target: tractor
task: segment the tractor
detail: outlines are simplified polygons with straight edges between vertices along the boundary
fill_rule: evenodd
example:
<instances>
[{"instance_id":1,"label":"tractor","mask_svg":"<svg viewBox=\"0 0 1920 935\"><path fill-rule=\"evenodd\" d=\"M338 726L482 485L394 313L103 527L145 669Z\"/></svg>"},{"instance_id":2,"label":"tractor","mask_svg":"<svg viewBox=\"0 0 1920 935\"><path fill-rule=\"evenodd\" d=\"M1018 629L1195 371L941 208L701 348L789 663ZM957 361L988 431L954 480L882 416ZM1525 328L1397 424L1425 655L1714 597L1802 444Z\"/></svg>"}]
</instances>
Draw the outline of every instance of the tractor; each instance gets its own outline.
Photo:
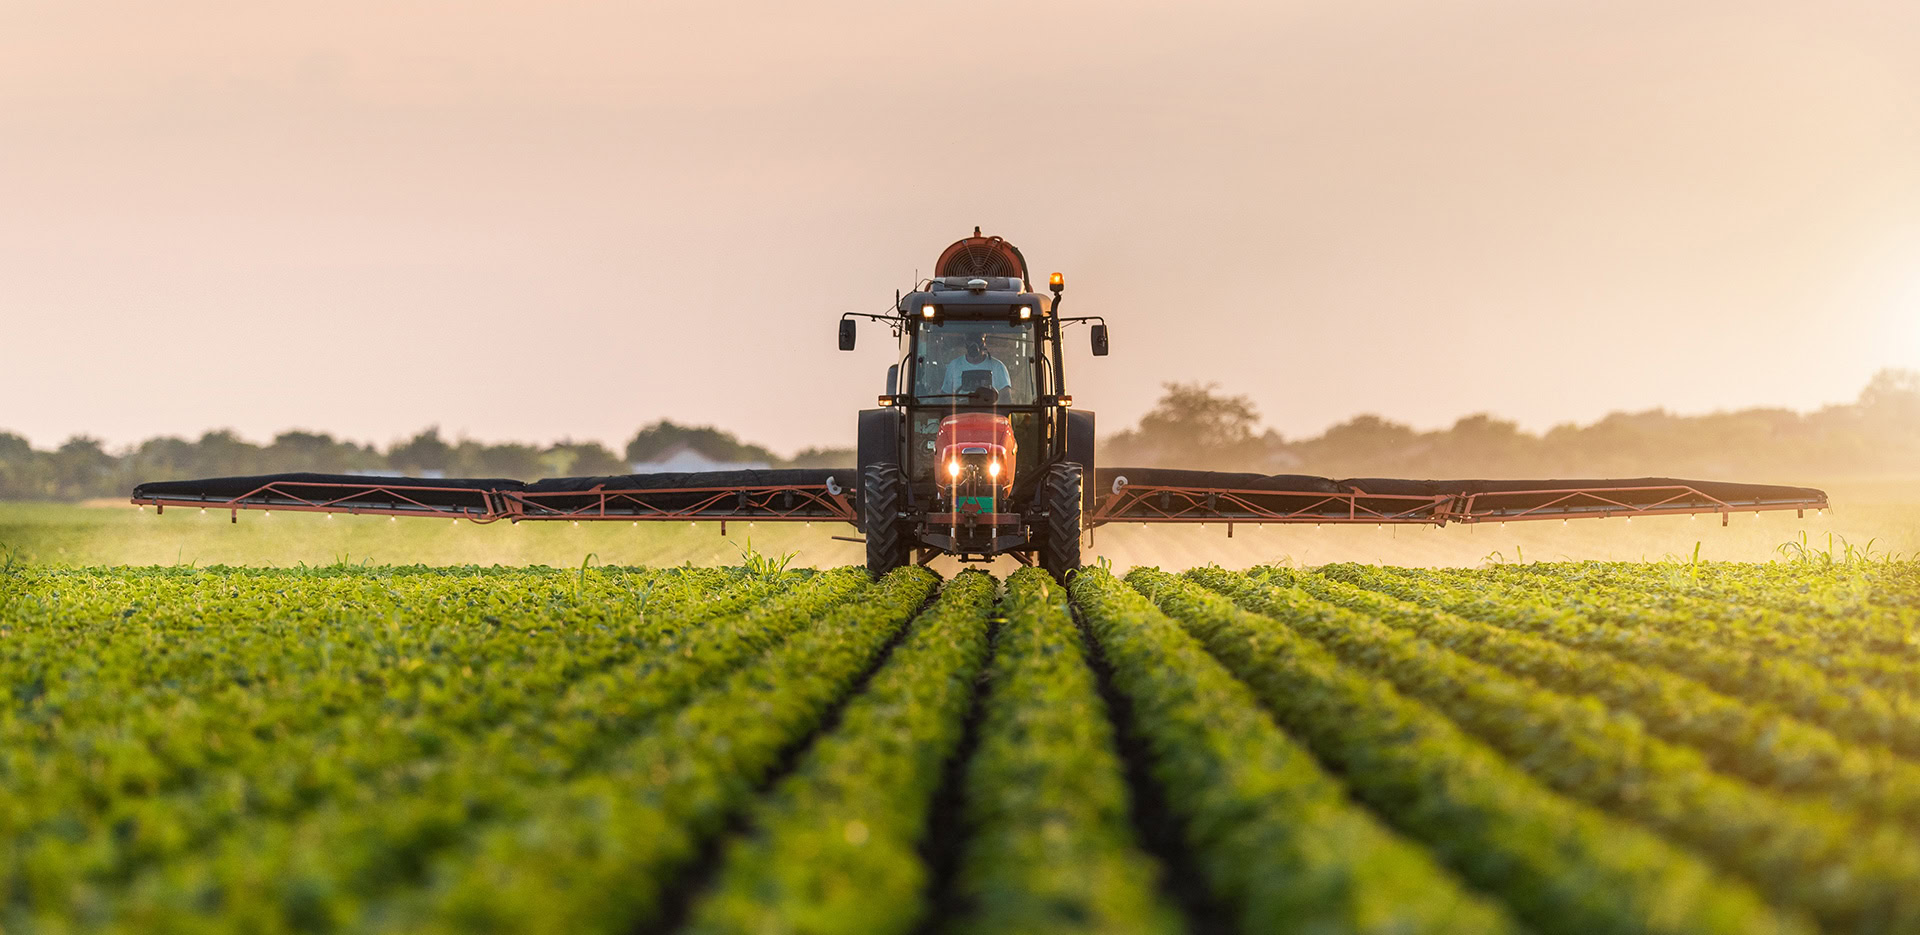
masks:
<instances>
[{"instance_id":1,"label":"tractor","mask_svg":"<svg viewBox=\"0 0 1920 935\"><path fill-rule=\"evenodd\" d=\"M1015 245L975 229L974 235L955 242L940 255L932 277L896 301L892 315L843 314L839 326L839 349L854 350L856 317L887 323L900 348L876 407L859 411L857 437L858 525L865 539L867 567L875 573L944 555L980 562L1004 554L1062 577L1079 567L1083 517L1093 511L1095 413L1072 408L1061 350L1066 326L1089 322L1092 354L1108 354L1108 327L1100 316L1062 317L1063 274L1050 274L1047 295L1033 291L1026 261Z\"/></svg>"}]
</instances>

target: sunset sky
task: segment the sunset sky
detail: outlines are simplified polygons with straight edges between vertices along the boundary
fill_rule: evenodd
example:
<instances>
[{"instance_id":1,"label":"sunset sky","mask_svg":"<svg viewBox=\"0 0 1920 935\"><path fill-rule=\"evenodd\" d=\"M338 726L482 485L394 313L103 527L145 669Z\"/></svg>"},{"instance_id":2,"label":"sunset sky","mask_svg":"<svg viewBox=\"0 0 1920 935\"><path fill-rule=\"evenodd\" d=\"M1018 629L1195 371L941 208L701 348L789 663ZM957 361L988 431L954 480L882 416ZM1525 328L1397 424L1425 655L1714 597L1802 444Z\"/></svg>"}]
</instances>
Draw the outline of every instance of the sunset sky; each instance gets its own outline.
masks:
<instances>
[{"instance_id":1,"label":"sunset sky","mask_svg":"<svg viewBox=\"0 0 1920 935\"><path fill-rule=\"evenodd\" d=\"M883 330L868 324L853 355L834 350L837 313L884 310L947 243L979 225L1022 246L1037 272L1064 271L1071 311L1108 317L1114 355L1096 361L1073 331L1070 388L1110 432L1136 421L1167 380L1208 381L1255 398L1269 426L1297 437L1364 411L1431 428L1483 410L1538 428L1624 409L1808 408L1851 399L1879 367L1920 367L1920 3L1610 2L886 3L112 3L12 0L0 6L0 426L48 447L77 432L123 443L226 426L260 441L293 427L384 443L429 426L486 440L597 439L616 446L653 419L717 424L778 449L851 444L855 409L872 405L891 352Z\"/></svg>"}]
</instances>

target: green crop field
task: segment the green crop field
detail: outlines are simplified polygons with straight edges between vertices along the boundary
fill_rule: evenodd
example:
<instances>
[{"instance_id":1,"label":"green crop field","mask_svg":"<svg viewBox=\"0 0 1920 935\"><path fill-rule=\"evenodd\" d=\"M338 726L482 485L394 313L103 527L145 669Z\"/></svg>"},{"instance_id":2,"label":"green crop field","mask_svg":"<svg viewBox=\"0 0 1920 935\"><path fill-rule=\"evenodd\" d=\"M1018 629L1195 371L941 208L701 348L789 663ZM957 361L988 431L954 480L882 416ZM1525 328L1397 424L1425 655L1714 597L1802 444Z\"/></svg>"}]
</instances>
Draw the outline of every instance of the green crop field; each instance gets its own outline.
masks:
<instances>
[{"instance_id":1,"label":"green crop field","mask_svg":"<svg viewBox=\"0 0 1920 935\"><path fill-rule=\"evenodd\" d=\"M795 564L829 568L865 560L862 545L832 538L858 535L844 523L716 523L538 522L481 524L415 519L394 522L385 517L244 511L231 523L229 514L217 510L137 510L125 501L103 501L88 505L0 501L0 553L41 565L330 565L340 562L381 564L578 566L591 554L593 564L658 566L736 564L749 552L795 556ZM1188 567L1212 563L1242 568L1266 564L1321 565L1331 563L1476 566L1487 562L1692 559L1761 562L1782 558L1782 544L1807 542L1820 548L1868 550L1876 557L1920 555L1920 478L1829 482L1834 509L1822 514L1740 514L1724 527L1712 517L1673 516L1446 526L1263 526L1209 524L1201 526L1112 523L1093 530L1085 555L1109 559L1121 572L1138 565ZM1018 566L1004 558L990 569L1003 577ZM950 575L960 567L943 559L933 567Z\"/></svg>"},{"instance_id":2,"label":"green crop field","mask_svg":"<svg viewBox=\"0 0 1920 935\"><path fill-rule=\"evenodd\" d=\"M67 568L9 560L0 574L0 928L7 932L994 932L1920 932L1920 564L1808 553L1795 563L1562 563L1435 571L1355 565L1081 573L1065 588L1040 573L937 575L908 568L871 583L860 569L796 570L756 557L740 568Z\"/></svg>"}]
</instances>

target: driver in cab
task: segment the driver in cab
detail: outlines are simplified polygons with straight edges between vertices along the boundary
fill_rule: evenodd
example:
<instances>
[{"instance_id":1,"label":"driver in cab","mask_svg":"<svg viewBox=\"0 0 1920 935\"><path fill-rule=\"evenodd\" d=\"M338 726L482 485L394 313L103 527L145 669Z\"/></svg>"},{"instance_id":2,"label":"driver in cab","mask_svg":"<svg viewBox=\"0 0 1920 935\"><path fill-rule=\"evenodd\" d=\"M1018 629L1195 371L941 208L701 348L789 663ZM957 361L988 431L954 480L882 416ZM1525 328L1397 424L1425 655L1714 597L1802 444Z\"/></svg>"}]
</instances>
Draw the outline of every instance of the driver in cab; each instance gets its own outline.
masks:
<instances>
[{"instance_id":1,"label":"driver in cab","mask_svg":"<svg viewBox=\"0 0 1920 935\"><path fill-rule=\"evenodd\" d=\"M988 387L997 392L999 400L1004 401L1010 398L1011 384L1009 373L1004 364L989 354L983 336L976 334L968 336L963 354L956 357L946 366L944 383L941 391L943 395L954 395L968 392L978 387Z\"/></svg>"}]
</instances>

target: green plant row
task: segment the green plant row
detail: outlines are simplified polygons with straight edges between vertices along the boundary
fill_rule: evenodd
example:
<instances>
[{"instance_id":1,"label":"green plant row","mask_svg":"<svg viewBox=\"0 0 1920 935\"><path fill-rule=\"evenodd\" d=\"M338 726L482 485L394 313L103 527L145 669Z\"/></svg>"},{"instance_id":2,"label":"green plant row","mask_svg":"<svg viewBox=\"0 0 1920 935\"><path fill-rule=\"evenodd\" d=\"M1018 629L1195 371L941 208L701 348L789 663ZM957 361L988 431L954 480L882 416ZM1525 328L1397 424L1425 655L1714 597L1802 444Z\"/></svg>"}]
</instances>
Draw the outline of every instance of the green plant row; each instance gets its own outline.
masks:
<instances>
[{"instance_id":1,"label":"green plant row","mask_svg":"<svg viewBox=\"0 0 1920 935\"><path fill-rule=\"evenodd\" d=\"M1920 607L1920 560L1876 562L1864 567L1861 573L1870 586L1869 599L1878 604L1911 608Z\"/></svg>"},{"instance_id":2,"label":"green plant row","mask_svg":"<svg viewBox=\"0 0 1920 935\"><path fill-rule=\"evenodd\" d=\"M1757 600L1696 597L1639 576L1601 573L1526 574L1498 567L1479 571L1437 570L1431 573L1452 586L1473 588L1490 582L1549 601L1560 610L1581 614L1592 622L1651 629L1684 638L1708 641L1719 647L1793 660L1840 682L1855 681L1883 691L1913 696L1920 688L1920 658L1909 657L1904 650L1920 619L1918 612L1881 613L1865 610L1858 615L1835 620L1773 609ZM1767 593L1777 589L1752 585L1744 594Z\"/></svg>"},{"instance_id":3,"label":"green plant row","mask_svg":"<svg viewBox=\"0 0 1920 935\"><path fill-rule=\"evenodd\" d=\"M501 649L514 677L494 679L492 666L470 664L468 653L449 653L394 677L389 698L431 692L488 709L511 704L512 711L483 730L467 730L442 707L409 717L380 703L340 710L317 746L297 751L264 743L256 756L180 799L150 800L98 816L102 829L74 848L60 835L43 835L22 866L36 912L55 910L83 917L104 911L153 918L194 915L215 894L276 890L275 880L301 874L352 901L418 880L435 854L456 845L486 823L515 815L538 789L590 767L600 753L669 712L692 693L867 587L858 568L824 574L744 614L711 622L651 625L641 652L616 665L561 681L540 669L565 666L566 653L543 628L516 631L525 639L475 636L476 652ZM194 829L210 825L220 833L203 842ZM146 868L127 880L120 865ZM130 862L114 850L135 852Z\"/></svg>"},{"instance_id":4,"label":"green plant row","mask_svg":"<svg viewBox=\"0 0 1920 935\"><path fill-rule=\"evenodd\" d=\"M627 933L645 928L659 913L676 875L779 765L783 752L809 736L933 593L935 577L916 565L890 572L864 599L837 607L816 624L684 704L664 723L617 751L592 772L538 791L517 820L490 828L465 852L434 865L424 887L362 917L384 931L500 931L535 933Z\"/></svg>"},{"instance_id":5,"label":"green plant row","mask_svg":"<svg viewBox=\"0 0 1920 935\"><path fill-rule=\"evenodd\" d=\"M1831 679L1815 668L1795 660L1768 657L1748 650L1724 647L1708 640L1638 627L1625 627L1593 622L1578 612L1559 609L1526 592L1486 581L1468 589L1451 585L1440 577L1416 570L1397 570L1384 576L1365 566L1335 565L1319 569L1324 575L1514 630L1537 634L1573 647L1605 652L1628 661L1662 668L1693 678L1733 696L1779 708L1856 743L1886 746L1905 757L1920 757L1920 705L1907 696L1883 692L1861 684Z\"/></svg>"},{"instance_id":6,"label":"green plant row","mask_svg":"<svg viewBox=\"0 0 1920 935\"><path fill-rule=\"evenodd\" d=\"M1824 803L1790 799L1712 771L1695 751L1648 736L1634 716L1612 713L1591 700L1553 692L1345 608L1321 601L1300 588L1215 569L1188 572L1195 580L1318 641L1346 663L1389 679L1402 693L1427 703L1551 788L1652 828L1709 856L1714 862L1753 881L1778 903L1807 911L1825 925L1856 932L1898 932L1920 928L1920 846L1901 829L1867 822Z\"/></svg>"},{"instance_id":7,"label":"green plant row","mask_svg":"<svg viewBox=\"0 0 1920 935\"><path fill-rule=\"evenodd\" d=\"M1135 570L1136 584L1198 637L1210 652L1250 686L1276 719L1342 776L1351 792L1401 831L1425 843L1439 859L1478 887L1498 895L1530 927L1542 933L1755 932L1806 931L1803 923L1772 910L1748 885L1722 875L1702 860L1631 823L1556 794L1427 706L1406 698L1389 684L1340 664L1325 647L1188 580ZM1147 598L1134 596L1135 615L1145 615Z\"/></svg>"},{"instance_id":8,"label":"green plant row","mask_svg":"<svg viewBox=\"0 0 1920 935\"><path fill-rule=\"evenodd\" d=\"M1393 933L1509 930L1512 924L1499 909L1478 899L1421 849L1394 835L1346 798L1344 790L1262 712L1258 701L1187 632L1102 570L1081 570L1073 585L1074 596L1113 671L1115 686L1130 701L1132 722L1151 754L1151 770L1184 831L1185 842L1210 890L1244 932L1270 932L1297 926L1300 930Z\"/></svg>"},{"instance_id":9,"label":"green plant row","mask_svg":"<svg viewBox=\"0 0 1920 935\"><path fill-rule=\"evenodd\" d=\"M1131 824L1127 786L1110 719L1070 615L1067 592L1040 569L1022 569L1008 579L974 754L965 766L963 789L964 841L955 883L959 913L945 928L979 935L1073 933L1172 933L1182 928L1159 886L1159 867L1137 844Z\"/></svg>"},{"instance_id":10,"label":"green plant row","mask_svg":"<svg viewBox=\"0 0 1920 935\"><path fill-rule=\"evenodd\" d=\"M1871 612L1880 608L1909 609L1920 607L1913 590L1920 581L1920 562L1870 556L1870 550L1854 547L1842 541L1837 547L1817 548L1806 542L1782 545L1790 561L1758 564L1724 562L1698 563L1693 576L1706 596L1727 596L1730 591L1735 599L1750 595L1755 584L1770 584L1776 587L1760 594L1762 600L1779 609L1842 618L1856 616L1863 608Z\"/></svg>"},{"instance_id":11,"label":"green plant row","mask_svg":"<svg viewBox=\"0 0 1920 935\"><path fill-rule=\"evenodd\" d=\"M1422 639L1561 692L1593 696L1612 708L1634 714L1651 734L1701 751L1715 768L1788 793L1822 795L1843 808L1920 827L1920 767L1883 749L1845 743L1831 732L1766 707L1750 704L1668 671L1624 661L1604 653L1573 648L1545 638L1476 621L1315 574L1263 568L1254 575L1276 584L1291 584L1324 601L1364 614L1375 621L1416 634Z\"/></svg>"},{"instance_id":12,"label":"green plant row","mask_svg":"<svg viewBox=\"0 0 1920 935\"><path fill-rule=\"evenodd\" d=\"M928 813L948 759L958 745L976 679L987 652L988 615L997 589L992 577L970 570L948 582L936 604L919 618L863 692L847 705L837 726L810 749L795 771L753 810L752 831L730 843L716 885L696 907L688 931L717 933L783 931L818 933L897 933L911 930L926 913L928 880L918 848L928 827Z\"/></svg>"},{"instance_id":13,"label":"green plant row","mask_svg":"<svg viewBox=\"0 0 1920 935\"><path fill-rule=\"evenodd\" d=\"M262 686L324 669L328 658L299 652L304 641L325 645L335 625L365 622L397 624L409 615L429 609L442 616L471 610L467 623L483 614L512 621L541 618L542 603L574 621L594 619L592 601L574 601L571 576L530 574L506 580L457 574L348 577L233 570L179 572L80 570L36 573L32 600L0 625L0 680L32 692L28 721L37 713L59 718L62 727L91 725L96 713L111 719L130 707L157 707L234 686ZM618 601L675 573L641 572L595 576ZM488 605L459 600L463 591L481 595Z\"/></svg>"},{"instance_id":14,"label":"green plant row","mask_svg":"<svg viewBox=\"0 0 1920 935\"><path fill-rule=\"evenodd\" d=\"M30 743L44 750L90 745L89 731L129 732L129 715L196 704L211 713L253 697L303 701L321 709L352 703L341 691L379 691L383 686L359 670L444 654L448 637L460 638L466 626L513 637L542 626L587 655L646 623L629 608L650 595L680 596L683 607L696 607L730 578L706 573L646 572L595 576L597 594L583 597L555 576L398 575L356 579L280 572L200 572L189 575L58 573L47 577L38 614L8 621L0 649L0 675L24 704L5 722L7 748ZM185 756L188 770L228 754L223 746L163 749L187 710L150 725L166 756ZM342 672L360 673L362 685L343 685L327 676ZM429 629L402 625L421 615L435 622ZM168 776L131 778L164 785ZM273 727L284 733L291 725L276 720Z\"/></svg>"},{"instance_id":15,"label":"green plant row","mask_svg":"<svg viewBox=\"0 0 1920 935\"><path fill-rule=\"evenodd\" d=\"M1878 563L1821 564L1795 561L1762 564L1715 562L1671 563L1610 562L1540 563L1497 567L1500 574L1536 576L1549 579L1574 579L1621 588L1640 598L1673 594L1702 599L1689 605L1712 619L1742 619L1756 607L1785 614L1776 621L1791 633L1855 642L1885 651L1920 652L1911 635L1920 612L1904 602L1905 595L1882 586L1878 579L1886 568Z\"/></svg>"},{"instance_id":16,"label":"green plant row","mask_svg":"<svg viewBox=\"0 0 1920 935\"><path fill-rule=\"evenodd\" d=\"M92 656L83 664L48 651L43 661L55 675L50 688L0 721L0 774L11 794L0 798L0 878L14 879L24 863L83 859L97 876L117 879L142 863L193 846L236 819L292 815L326 797L322 768L345 780L377 770L376 752L395 763L416 760L435 731L460 735L511 715L517 706L545 704L574 682L633 654L661 625L641 621L616 632L548 616L568 638L487 624L399 626L390 615L405 607L446 611L445 593L467 586L460 576L410 577L381 592L395 606L365 618L340 598L339 580L316 580L322 589L282 588L295 617L335 600L325 622L232 615L187 626L115 614L112 625L86 621L94 607L74 600L64 604L86 636L72 650ZM703 616L720 577L660 588L670 575L652 576L647 587L695 595L690 616ZM247 673L191 694L183 686L194 668ZM264 583L255 576L218 575L212 581L174 581L174 588L227 584L237 591ZM379 726L384 744L338 749L350 733ZM156 689L137 686L173 666L188 669ZM44 626L24 624L20 641L35 643ZM162 605L170 595L165 590L151 597Z\"/></svg>"}]
</instances>

